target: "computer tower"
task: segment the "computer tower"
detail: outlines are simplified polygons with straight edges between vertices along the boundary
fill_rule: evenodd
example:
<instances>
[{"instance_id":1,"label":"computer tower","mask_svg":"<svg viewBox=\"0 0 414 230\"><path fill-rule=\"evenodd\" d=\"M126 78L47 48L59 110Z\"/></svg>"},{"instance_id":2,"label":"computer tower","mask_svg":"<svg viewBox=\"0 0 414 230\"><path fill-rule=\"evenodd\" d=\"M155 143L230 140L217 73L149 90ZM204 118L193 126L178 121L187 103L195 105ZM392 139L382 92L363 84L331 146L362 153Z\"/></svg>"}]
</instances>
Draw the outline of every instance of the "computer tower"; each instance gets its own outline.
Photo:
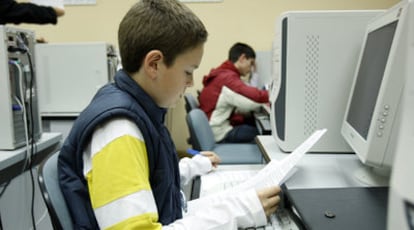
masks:
<instances>
[{"instance_id":1,"label":"computer tower","mask_svg":"<svg viewBox=\"0 0 414 230\"><path fill-rule=\"evenodd\" d=\"M39 140L42 132L41 127L41 122L38 107L38 100L37 85L35 71L34 53L35 37L34 31L4 26L0 26L0 112L1 116L0 123L0 149L5 150L12 150L25 145Z\"/></svg>"},{"instance_id":2,"label":"computer tower","mask_svg":"<svg viewBox=\"0 0 414 230\"><path fill-rule=\"evenodd\" d=\"M350 10L348 11L293 11L282 14L276 24L276 34L273 44L272 70L273 82L270 94L271 108L271 121L272 133L282 151L291 152L317 129L327 128L328 130L324 137L309 151L314 152L353 152L340 133L341 126L354 74L363 40L365 30L367 23L384 10Z\"/></svg>"},{"instance_id":3,"label":"computer tower","mask_svg":"<svg viewBox=\"0 0 414 230\"><path fill-rule=\"evenodd\" d=\"M118 64L118 59L113 45L103 42L91 42L87 43L60 43L36 44L36 57L37 73L39 85L39 98L41 117L75 117L87 106L98 89L107 83L113 80Z\"/></svg>"}]
</instances>

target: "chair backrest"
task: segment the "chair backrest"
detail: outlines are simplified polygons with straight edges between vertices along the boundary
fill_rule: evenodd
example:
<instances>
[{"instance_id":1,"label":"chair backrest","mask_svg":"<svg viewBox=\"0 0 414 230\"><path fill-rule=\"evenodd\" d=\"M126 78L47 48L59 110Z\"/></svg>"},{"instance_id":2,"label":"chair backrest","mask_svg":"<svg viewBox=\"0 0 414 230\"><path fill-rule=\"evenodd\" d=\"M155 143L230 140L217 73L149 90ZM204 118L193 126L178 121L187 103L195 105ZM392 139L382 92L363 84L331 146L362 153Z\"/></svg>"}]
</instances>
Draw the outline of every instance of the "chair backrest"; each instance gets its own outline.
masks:
<instances>
[{"instance_id":1,"label":"chair backrest","mask_svg":"<svg viewBox=\"0 0 414 230\"><path fill-rule=\"evenodd\" d=\"M185 108L187 113L189 113L192 109L199 108L199 103L197 99L191 94L190 93L186 93L184 96L185 102Z\"/></svg>"},{"instance_id":2,"label":"chair backrest","mask_svg":"<svg viewBox=\"0 0 414 230\"><path fill-rule=\"evenodd\" d=\"M44 200L50 216L52 223L54 229L73 229L72 220L65 200L61 191L59 183L57 165L59 152L55 152L50 156L40 165L39 172L38 180L41 193Z\"/></svg>"},{"instance_id":3,"label":"chair backrest","mask_svg":"<svg viewBox=\"0 0 414 230\"><path fill-rule=\"evenodd\" d=\"M190 111L186 116L186 120L189 130L192 143L194 149L202 151L211 151L214 149L215 143L214 135L211 128L206 115L201 109L195 108Z\"/></svg>"}]
</instances>

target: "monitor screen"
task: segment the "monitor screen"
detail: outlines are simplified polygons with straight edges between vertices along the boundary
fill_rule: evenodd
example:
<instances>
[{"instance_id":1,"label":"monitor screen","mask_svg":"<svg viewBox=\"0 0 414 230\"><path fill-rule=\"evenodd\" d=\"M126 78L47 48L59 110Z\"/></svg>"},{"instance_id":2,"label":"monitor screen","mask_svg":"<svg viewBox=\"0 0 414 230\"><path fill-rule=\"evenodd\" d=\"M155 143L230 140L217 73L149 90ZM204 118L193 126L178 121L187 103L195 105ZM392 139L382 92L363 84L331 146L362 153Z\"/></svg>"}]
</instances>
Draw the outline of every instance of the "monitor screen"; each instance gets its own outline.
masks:
<instances>
[{"instance_id":1,"label":"monitor screen","mask_svg":"<svg viewBox=\"0 0 414 230\"><path fill-rule=\"evenodd\" d=\"M366 43L356 81L353 93L349 110L347 116L347 120L352 127L365 139L367 138L374 110L381 85L390 50L393 40L398 21L395 21L371 32L367 35Z\"/></svg>"},{"instance_id":2,"label":"monitor screen","mask_svg":"<svg viewBox=\"0 0 414 230\"><path fill-rule=\"evenodd\" d=\"M354 80L351 89L341 128L341 134L365 166L363 172L357 177L362 178L376 177L380 172L387 181L392 167L398 132L401 125L401 109L400 102L405 83L405 72L407 47L407 11L408 1L403 1L372 20L367 26L363 44L354 76ZM377 184L374 180L371 184Z\"/></svg>"}]
</instances>

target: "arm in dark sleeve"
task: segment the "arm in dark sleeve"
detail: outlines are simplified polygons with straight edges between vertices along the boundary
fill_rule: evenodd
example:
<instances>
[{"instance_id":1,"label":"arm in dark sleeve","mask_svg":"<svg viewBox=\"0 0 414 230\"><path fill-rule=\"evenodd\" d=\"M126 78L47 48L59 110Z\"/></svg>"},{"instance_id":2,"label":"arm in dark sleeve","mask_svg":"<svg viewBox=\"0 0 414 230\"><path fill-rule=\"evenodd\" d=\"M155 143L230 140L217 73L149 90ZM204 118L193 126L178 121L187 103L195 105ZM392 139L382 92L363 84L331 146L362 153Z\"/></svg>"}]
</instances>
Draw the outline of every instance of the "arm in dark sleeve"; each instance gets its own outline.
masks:
<instances>
[{"instance_id":1,"label":"arm in dark sleeve","mask_svg":"<svg viewBox=\"0 0 414 230\"><path fill-rule=\"evenodd\" d=\"M47 23L56 24L57 22L57 17L56 13L52 7L42 6L37 5L30 3L18 3L14 1L8 0L0 0L0 24L13 23L17 24L22 23L49 24Z\"/></svg>"}]
</instances>

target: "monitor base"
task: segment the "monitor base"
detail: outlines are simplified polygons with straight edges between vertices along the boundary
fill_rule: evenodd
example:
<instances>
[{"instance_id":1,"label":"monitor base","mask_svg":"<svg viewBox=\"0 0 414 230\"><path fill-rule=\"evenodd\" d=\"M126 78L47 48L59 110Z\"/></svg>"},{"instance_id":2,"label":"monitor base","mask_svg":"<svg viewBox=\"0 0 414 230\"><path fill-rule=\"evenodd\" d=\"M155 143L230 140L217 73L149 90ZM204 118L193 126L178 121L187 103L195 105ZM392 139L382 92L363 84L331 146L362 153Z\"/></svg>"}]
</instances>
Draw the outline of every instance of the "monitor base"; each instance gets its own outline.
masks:
<instances>
[{"instance_id":1,"label":"monitor base","mask_svg":"<svg viewBox=\"0 0 414 230\"><path fill-rule=\"evenodd\" d=\"M389 183L391 170L386 168L377 168L366 166L360 168L354 172L354 176L358 179L357 180L366 185L373 186L389 186Z\"/></svg>"}]
</instances>

